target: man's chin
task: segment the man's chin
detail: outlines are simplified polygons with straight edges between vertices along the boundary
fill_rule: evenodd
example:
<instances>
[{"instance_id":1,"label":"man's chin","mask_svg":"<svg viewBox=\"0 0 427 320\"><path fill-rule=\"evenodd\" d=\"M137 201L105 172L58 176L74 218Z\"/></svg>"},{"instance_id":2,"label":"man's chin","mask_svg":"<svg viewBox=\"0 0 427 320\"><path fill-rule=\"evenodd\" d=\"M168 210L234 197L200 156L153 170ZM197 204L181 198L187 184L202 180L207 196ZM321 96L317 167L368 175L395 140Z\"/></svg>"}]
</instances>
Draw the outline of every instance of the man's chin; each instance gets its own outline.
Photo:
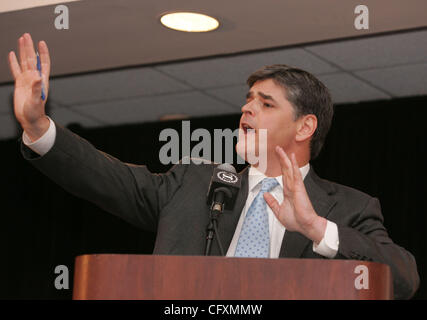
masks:
<instances>
[{"instance_id":1,"label":"man's chin","mask_svg":"<svg viewBox=\"0 0 427 320\"><path fill-rule=\"evenodd\" d=\"M248 148L246 144L239 141L236 145L236 153L249 164L254 165L258 163L259 159L257 155L258 153L256 149L254 148Z\"/></svg>"},{"instance_id":2,"label":"man's chin","mask_svg":"<svg viewBox=\"0 0 427 320\"><path fill-rule=\"evenodd\" d=\"M243 159L252 166L257 167L258 170L264 173L266 172L267 166L267 148L262 148L264 154L260 155L256 147L249 144L249 146L246 144L241 140L236 144L236 153Z\"/></svg>"}]
</instances>

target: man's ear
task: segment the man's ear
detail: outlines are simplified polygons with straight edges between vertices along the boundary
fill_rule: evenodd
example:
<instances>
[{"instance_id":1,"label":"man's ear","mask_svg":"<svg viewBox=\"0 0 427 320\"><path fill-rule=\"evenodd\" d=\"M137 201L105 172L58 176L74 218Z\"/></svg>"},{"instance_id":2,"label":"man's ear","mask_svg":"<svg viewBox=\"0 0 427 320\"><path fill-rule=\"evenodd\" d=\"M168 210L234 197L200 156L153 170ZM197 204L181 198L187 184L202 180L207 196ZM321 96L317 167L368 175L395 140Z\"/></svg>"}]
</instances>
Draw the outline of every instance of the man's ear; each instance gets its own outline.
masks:
<instances>
[{"instance_id":1,"label":"man's ear","mask_svg":"<svg viewBox=\"0 0 427 320\"><path fill-rule=\"evenodd\" d=\"M296 138L295 136L297 142L301 142L311 138L316 130L317 126L317 118L314 114L303 115L300 119L297 120L298 123L297 126Z\"/></svg>"}]
</instances>

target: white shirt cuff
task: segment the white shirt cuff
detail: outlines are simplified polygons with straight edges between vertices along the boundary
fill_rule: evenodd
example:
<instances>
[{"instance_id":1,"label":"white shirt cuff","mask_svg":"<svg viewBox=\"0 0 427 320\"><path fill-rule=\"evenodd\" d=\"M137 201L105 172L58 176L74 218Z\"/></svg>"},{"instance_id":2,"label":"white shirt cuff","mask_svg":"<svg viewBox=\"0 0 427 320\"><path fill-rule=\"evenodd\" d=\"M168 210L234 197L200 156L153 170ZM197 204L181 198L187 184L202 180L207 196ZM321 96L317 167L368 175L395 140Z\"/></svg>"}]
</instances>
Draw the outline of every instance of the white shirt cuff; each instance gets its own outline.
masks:
<instances>
[{"instance_id":1,"label":"white shirt cuff","mask_svg":"<svg viewBox=\"0 0 427 320\"><path fill-rule=\"evenodd\" d=\"M56 136L56 128L54 123L53 120L48 117L50 124L48 129L40 138L33 142L31 142L31 141L24 131L22 137L23 143L36 153L42 156L48 152L52 147L54 144Z\"/></svg>"},{"instance_id":2,"label":"white shirt cuff","mask_svg":"<svg viewBox=\"0 0 427 320\"><path fill-rule=\"evenodd\" d=\"M335 223L328 220L324 236L320 243L317 246L313 241L313 251L323 256L330 258L334 258L338 251L339 242L338 229Z\"/></svg>"}]
</instances>

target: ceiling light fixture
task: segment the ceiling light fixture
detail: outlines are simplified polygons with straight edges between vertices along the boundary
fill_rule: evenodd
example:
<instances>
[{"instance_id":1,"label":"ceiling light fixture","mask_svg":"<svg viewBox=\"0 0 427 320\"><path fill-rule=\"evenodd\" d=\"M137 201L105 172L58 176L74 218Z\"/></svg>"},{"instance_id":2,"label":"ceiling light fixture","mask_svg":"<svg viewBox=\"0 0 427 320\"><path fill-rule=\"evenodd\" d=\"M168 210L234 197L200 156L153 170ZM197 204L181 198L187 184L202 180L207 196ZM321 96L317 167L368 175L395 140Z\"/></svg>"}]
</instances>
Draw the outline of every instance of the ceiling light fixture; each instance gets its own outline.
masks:
<instances>
[{"instance_id":1,"label":"ceiling light fixture","mask_svg":"<svg viewBox=\"0 0 427 320\"><path fill-rule=\"evenodd\" d=\"M180 31L191 32L205 32L214 30L218 28L219 24L218 20L212 17L202 14L198 13L186 12L176 12L163 15L160 19L161 23L165 26L172 29Z\"/></svg>"}]
</instances>

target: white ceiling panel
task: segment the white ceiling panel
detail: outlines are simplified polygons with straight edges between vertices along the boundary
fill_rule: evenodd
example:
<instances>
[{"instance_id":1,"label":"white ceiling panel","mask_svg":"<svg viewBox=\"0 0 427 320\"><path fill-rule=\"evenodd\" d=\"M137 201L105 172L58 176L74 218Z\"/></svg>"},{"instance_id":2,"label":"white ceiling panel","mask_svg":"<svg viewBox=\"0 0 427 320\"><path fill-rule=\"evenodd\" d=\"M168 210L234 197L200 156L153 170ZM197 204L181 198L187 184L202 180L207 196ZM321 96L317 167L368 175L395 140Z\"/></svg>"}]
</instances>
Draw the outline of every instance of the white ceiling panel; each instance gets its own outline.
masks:
<instances>
[{"instance_id":1,"label":"white ceiling panel","mask_svg":"<svg viewBox=\"0 0 427 320\"><path fill-rule=\"evenodd\" d=\"M76 123L86 127L94 127L105 126L106 123L78 113L78 110L73 110L70 108L64 107L59 108L52 108L49 112L49 116L60 125L65 126L70 125L68 124Z\"/></svg>"},{"instance_id":2,"label":"white ceiling panel","mask_svg":"<svg viewBox=\"0 0 427 320\"><path fill-rule=\"evenodd\" d=\"M107 101L113 99L121 99L135 97L145 95L151 95L174 92L189 90L189 87L164 75L150 68L137 68L82 75L75 76L64 78L59 78L51 80L51 85L50 94L53 99L69 105L80 103L85 103L103 101Z\"/></svg>"},{"instance_id":3,"label":"white ceiling panel","mask_svg":"<svg viewBox=\"0 0 427 320\"><path fill-rule=\"evenodd\" d=\"M293 48L256 53L176 63L152 67L143 67L103 72L52 79L51 83L49 115L64 126L74 122L89 127L156 121L165 114L185 114L190 117L240 113L248 89L245 81L249 74L261 66L276 63L284 63L305 69L317 75L330 90L335 104L340 104L383 99L400 96L427 95L427 49L426 45L427 31L416 31L405 33L358 40L344 41L308 47L314 54L302 48ZM12 107L13 84L0 86L0 139L11 137L17 133ZM389 63L392 67L378 67Z\"/></svg>"},{"instance_id":4,"label":"white ceiling panel","mask_svg":"<svg viewBox=\"0 0 427 320\"><path fill-rule=\"evenodd\" d=\"M102 122L111 125L152 121L156 121L162 116L166 114L186 114L190 116L206 116L211 115L237 113L231 106L216 100L199 92L187 92L178 94L162 95L151 97L144 97L136 99L123 100L114 102L109 102L73 107L72 110L77 110L80 114L84 114L97 119Z\"/></svg>"},{"instance_id":5,"label":"white ceiling panel","mask_svg":"<svg viewBox=\"0 0 427 320\"><path fill-rule=\"evenodd\" d=\"M345 103L352 103L361 101L365 101L383 99L387 99L391 97L384 93L350 75L345 73L340 73L338 74L324 75L318 76L319 80L323 82L329 89L331 93L334 104Z\"/></svg>"},{"instance_id":6,"label":"white ceiling panel","mask_svg":"<svg viewBox=\"0 0 427 320\"><path fill-rule=\"evenodd\" d=\"M399 34L379 36L370 38L351 40L307 46L306 49L341 67L346 70L354 70L392 66L402 64L427 62L427 30L426 30Z\"/></svg>"},{"instance_id":7,"label":"white ceiling panel","mask_svg":"<svg viewBox=\"0 0 427 320\"><path fill-rule=\"evenodd\" d=\"M246 95L248 91L248 85L236 85L234 86L230 86L219 88L209 89L205 91L208 93L226 101L235 106L237 112L241 112L241 108L246 102Z\"/></svg>"},{"instance_id":8,"label":"white ceiling panel","mask_svg":"<svg viewBox=\"0 0 427 320\"><path fill-rule=\"evenodd\" d=\"M196 88L204 88L219 87L229 85L245 84L247 79L250 74L265 65L278 64L285 64L296 67L299 67L315 74L330 73L338 70L334 67L302 49L288 49L228 57L215 58L207 60L193 61L160 66L155 68L184 81Z\"/></svg>"},{"instance_id":9,"label":"white ceiling panel","mask_svg":"<svg viewBox=\"0 0 427 320\"><path fill-rule=\"evenodd\" d=\"M399 66L390 68L366 70L364 71L355 72L358 76L389 92L393 92L393 96L398 96L427 95L427 62L426 64Z\"/></svg>"}]
</instances>

